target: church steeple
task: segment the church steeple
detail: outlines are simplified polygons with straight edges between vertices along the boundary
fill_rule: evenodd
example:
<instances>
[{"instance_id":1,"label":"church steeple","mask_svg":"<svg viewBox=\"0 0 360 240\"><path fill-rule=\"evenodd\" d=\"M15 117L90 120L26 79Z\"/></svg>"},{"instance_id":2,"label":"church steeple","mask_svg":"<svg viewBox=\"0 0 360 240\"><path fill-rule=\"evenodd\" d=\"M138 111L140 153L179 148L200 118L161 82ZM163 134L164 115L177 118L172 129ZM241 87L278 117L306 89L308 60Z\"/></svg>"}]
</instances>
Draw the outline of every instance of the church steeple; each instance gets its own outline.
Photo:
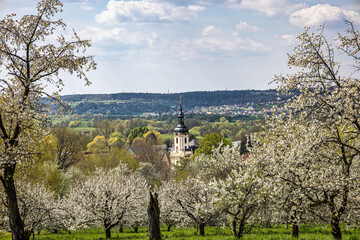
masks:
<instances>
[{"instance_id":1,"label":"church steeple","mask_svg":"<svg viewBox=\"0 0 360 240\"><path fill-rule=\"evenodd\" d=\"M174 129L174 133L188 133L188 129L187 128L184 124L184 114L182 110L181 99L181 95L180 98L180 102L178 114L178 124L176 128Z\"/></svg>"},{"instance_id":2,"label":"church steeple","mask_svg":"<svg viewBox=\"0 0 360 240\"><path fill-rule=\"evenodd\" d=\"M182 107L180 103L178 114L178 120L179 124L185 125L184 124L184 115L182 111Z\"/></svg>"},{"instance_id":3,"label":"church steeple","mask_svg":"<svg viewBox=\"0 0 360 240\"><path fill-rule=\"evenodd\" d=\"M173 165L177 165L177 164L180 160L181 159L185 157L190 157L193 153L189 145L189 135L188 130L184 123L184 115L181 103L181 95L180 98L180 103L178 113L178 124L174 130L174 142L173 149L171 152L170 156L171 164Z\"/></svg>"}]
</instances>

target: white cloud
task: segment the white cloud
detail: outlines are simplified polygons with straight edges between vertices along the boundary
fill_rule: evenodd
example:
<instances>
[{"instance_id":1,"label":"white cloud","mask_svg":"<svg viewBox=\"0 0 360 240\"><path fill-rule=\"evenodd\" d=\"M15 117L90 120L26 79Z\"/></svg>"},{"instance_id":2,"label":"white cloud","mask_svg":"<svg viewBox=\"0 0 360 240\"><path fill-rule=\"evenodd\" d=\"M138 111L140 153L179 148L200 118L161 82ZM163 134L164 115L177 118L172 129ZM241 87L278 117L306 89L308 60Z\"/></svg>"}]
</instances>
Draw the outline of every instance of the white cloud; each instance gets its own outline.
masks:
<instances>
[{"instance_id":1,"label":"white cloud","mask_svg":"<svg viewBox=\"0 0 360 240\"><path fill-rule=\"evenodd\" d=\"M243 8L255 10L263 13L270 17L272 17L282 15L287 15L299 8L306 6L303 4L292 4L290 3L286 0L242 0L241 2L237 4L235 2L235 5L241 8Z\"/></svg>"},{"instance_id":2,"label":"white cloud","mask_svg":"<svg viewBox=\"0 0 360 240\"><path fill-rule=\"evenodd\" d=\"M289 21L292 24L298 27L319 25L323 24L327 22L338 21L342 21L345 19L358 23L360 23L360 16L357 12L349 10L344 10L340 8L332 6L328 4L320 4L307 8L302 9L291 14Z\"/></svg>"},{"instance_id":3,"label":"white cloud","mask_svg":"<svg viewBox=\"0 0 360 240\"><path fill-rule=\"evenodd\" d=\"M237 51L243 50L255 52L259 52L268 51L269 49L265 46L252 40L247 38L243 38L235 36L232 37L228 36L222 36L219 35L215 36L207 36L199 38L194 40L193 43L195 47L201 50L205 50L213 52L221 52L225 51L233 54Z\"/></svg>"},{"instance_id":4,"label":"white cloud","mask_svg":"<svg viewBox=\"0 0 360 240\"><path fill-rule=\"evenodd\" d=\"M149 0L135 1L122 1L110 0L107 5L106 10L99 14L95 16L97 23L111 24L121 22L129 22L127 21L136 22L150 22L163 21L167 22L188 21L196 17L199 12L204 10L205 8L201 6L194 5L184 6L178 6L174 4L169 2L153 1Z\"/></svg>"},{"instance_id":5,"label":"white cloud","mask_svg":"<svg viewBox=\"0 0 360 240\"><path fill-rule=\"evenodd\" d=\"M102 29L101 28L88 26L85 30L79 32L80 36L85 39L89 39L94 42L112 42L114 41L121 44L126 45L145 46L154 44L157 40L157 34L153 33L128 32L126 29L122 28Z\"/></svg>"},{"instance_id":6,"label":"white cloud","mask_svg":"<svg viewBox=\"0 0 360 240\"><path fill-rule=\"evenodd\" d=\"M94 8L88 5L87 2L83 2L83 4L82 2L80 6L82 10L86 11L90 11L94 10Z\"/></svg>"},{"instance_id":7,"label":"white cloud","mask_svg":"<svg viewBox=\"0 0 360 240\"><path fill-rule=\"evenodd\" d=\"M294 44L296 40L296 37L294 35L286 34L284 35L283 35L279 37L282 45L284 45L288 46Z\"/></svg>"},{"instance_id":8,"label":"white cloud","mask_svg":"<svg viewBox=\"0 0 360 240\"><path fill-rule=\"evenodd\" d=\"M257 26L253 26L247 23L248 22L241 21L240 23L235 26L236 31L241 31L245 30L256 31L259 29Z\"/></svg>"},{"instance_id":9,"label":"white cloud","mask_svg":"<svg viewBox=\"0 0 360 240\"><path fill-rule=\"evenodd\" d=\"M269 48L260 43L254 41L248 38L244 38L231 34L231 30L221 29L212 25L203 28L200 36L194 39L190 39L180 40L179 42L173 43L171 47L174 53L178 52L181 58L185 60L192 58L198 58L203 55L210 56L213 58L225 56L235 56L240 54L243 52L266 52L270 50Z\"/></svg>"},{"instance_id":10,"label":"white cloud","mask_svg":"<svg viewBox=\"0 0 360 240\"><path fill-rule=\"evenodd\" d=\"M191 11L198 12L205 10L205 7L197 5L190 5L186 8Z\"/></svg>"},{"instance_id":11,"label":"white cloud","mask_svg":"<svg viewBox=\"0 0 360 240\"><path fill-rule=\"evenodd\" d=\"M105 29L93 26L89 26L79 32L80 37L84 39L89 39L104 51L96 54L104 57L108 56L110 59L114 57L113 52L116 51L124 56L145 59L167 59L171 61L180 59L184 61L195 59L203 59L207 61L225 57L235 57L245 53L248 54L257 54L270 51L269 47L248 38L233 35L233 28L222 29L213 25L209 25L202 29L197 37L186 37L176 40L172 40L161 37L152 32L140 32L128 27L116 27Z\"/></svg>"},{"instance_id":12,"label":"white cloud","mask_svg":"<svg viewBox=\"0 0 360 240\"><path fill-rule=\"evenodd\" d=\"M202 35L205 36L216 34L217 34L221 33L221 29L216 27L212 25L205 27L202 31Z\"/></svg>"},{"instance_id":13,"label":"white cloud","mask_svg":"<svg viewBox=\"0 0 360 240\"><path fill-rule=\"evenodd\" d=\"M177 0L176 2L194 3L198 5L204 6L215 5L222 5L231 8L245 9L249 9L260 12L270 17L281 16L283 15L288 16L293 12L299 9L306 7L306 3L293 3L292 4L293 0ZM307 1L302 1L305 2Z\"/></svg>"}]
</instances>

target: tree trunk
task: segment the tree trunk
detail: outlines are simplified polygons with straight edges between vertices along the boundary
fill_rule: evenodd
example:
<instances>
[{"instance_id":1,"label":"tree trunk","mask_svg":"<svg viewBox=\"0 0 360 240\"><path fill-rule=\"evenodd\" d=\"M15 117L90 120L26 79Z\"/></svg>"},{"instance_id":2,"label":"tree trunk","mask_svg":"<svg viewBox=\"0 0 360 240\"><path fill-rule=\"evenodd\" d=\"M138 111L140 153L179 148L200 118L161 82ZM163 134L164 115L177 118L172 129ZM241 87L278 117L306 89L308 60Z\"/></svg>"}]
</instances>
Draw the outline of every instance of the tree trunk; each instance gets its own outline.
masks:
<instances>
[{"instance_id":1,"label":"tree trunk","mask_svg":"<svg viewBox=\"0 0 360 240\"><path fill-rule=\"evenodd\" d=\"M119 227L119 232L121 233L125 232L123 230L123 225L121 223Z\"/></svg>"},{"instance_id":2,"label":"tree trunk","mask_svg":"<svg viewBox=\"0 0 360 240\"><path fill-rule=\"evenodd\" d=\"M22 219L21 218L18 206L18 202L17 198L15 185L13 177L15 170L15 165L10 165L12 166L6 166L4 170L4 174L1 180L3 184L5 190L8 207L9 222L12 234L12 240L27 240L24 228L24 224Z\"/></svg>"},{"instance_id":3,"label":"tree trunk","mask_svg":"<svg viewBox=\"0 0 360 240\"><path fill-rule=\"evenodd\" d=\"M167 231L170 232L172 225L168 225Z\"/></svg>"},{"instance_id":4,"label":"tree trunk","mask_svg":"<svg viewBox=\"0 0 360 240\"><path fill-rule=\"evenodd\" d=\"M238 231L237 238L242 238L243 236L244 231L245 227L245 225L244 221L241 221L239 227Z\"/></svg>"},{"instance_id":5,"label":"tree trunk","mask_svg":"<svg viewBox=\"0 0 360 240\"><path fill-rule=\"evenodd\" d=\"M154 194L154 197L150 191L150 200L147 211L148 215L148 230L149 240L161 240L160 223L160 210L157 197L157 193Z\"/></svg>"},{"instance_id":6,"label":"tree trunk","mask_svg":"<svg viewBox=\"0 0 360 240\"><path fill-rule=\"evenodd\" d=\"M106 230L106 238L111 238L111 228L106 228L105 232Z\"/></svg>"},{"instance_id":7,"label":"tree trunk","mask_svg":"<svg viewBox=\"0 0 360 240\"><path fill-rule=\"evenodd\" d=\"M138 228L140 228L136 226L134 227L133 228L136 234L137 232L138 234Z\"/></svg>"},{"instance_id":8,"label":"tree trunk","mask_svg":"<svg viewBox=\"0 0 360 240\"><path fill-rule=\"evenodd\" d=\"M339 222L339 219L337 217L333 217L331 220L331 222L332 232L331 232L335 240L340 240L342 239L341 230Z\"/></svg>"},{"instance_id":9,"label":"tree trunk","mask_svg":"<svg viewBox=\"0 0 360 240\"><path fill-rule=\"evenodd\" d=\"M25 230L25 239L29 240L32 234L33 232L34 234L33 230Z\"/></svg>"},{"instance_id":10,"label":"tree trunk","mask_svg":"<svg viewBox=\"0 0 360 240\"><path fill-rule=\"evenodd\" d=\"M236 227L237 223L236 225L236 220L233 220L232 225L232 229L235 237L237 237L237 225Z\"/></svg>"},{"instance_id":11,"label":"tree trunk","mask_svg":"<svg viewBox=\"0 0 360 240\"><path fill-rule=\"evenodd\" d=\"M298 238L299 236L299 228L298 224L293 223L292 226L292 237L294 238Z\"/></svg>"},{"instance_id":12,"label":"tree trunk","mask_svg":"<svg viewBox=\"0 0 360 240\"><path fill-rule=\"evenodd\" d=\"M104 221L104 225L106 236L106 238L111 238L111 229L119 223L117 223L115 224L111 222L112 221L108 218L105 218Z\"/></svg>"},{"instance_id":13,"label":"tree trunk","mask_svg":"<svg viewBox=\"0 0 360 240\"><path fill-rule=\"evenodd\" d=\"M200 234L201 236L205 236L205 223L201 223L199 226L200 230Z\"/></svg>"}]
</instances>

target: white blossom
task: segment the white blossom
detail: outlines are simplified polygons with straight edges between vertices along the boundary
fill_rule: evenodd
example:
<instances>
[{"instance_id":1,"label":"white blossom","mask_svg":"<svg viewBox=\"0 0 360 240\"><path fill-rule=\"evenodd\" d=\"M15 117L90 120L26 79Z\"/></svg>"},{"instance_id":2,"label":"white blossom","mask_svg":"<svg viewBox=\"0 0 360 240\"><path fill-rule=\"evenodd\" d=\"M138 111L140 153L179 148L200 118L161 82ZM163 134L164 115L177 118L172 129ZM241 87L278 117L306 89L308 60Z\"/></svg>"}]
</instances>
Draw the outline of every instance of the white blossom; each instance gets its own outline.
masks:
<instances>
[{"instance_id":1,"label":"white blossom","mask_svg":"<svg viewBox=\"0 0 360 240\"><path fill-rule=\"evenodd\" d=\"M173 197L182 213L186 222L192 223L197 226L200 230L200 235L205 235L205 226L211 223L215 223L222 214L223 210L218 208L213 200L214 200L214 189L206 183L197 178L189 178L183 182L179 183L172 182L173 188L177 190Z\"/></svg>"},{"instance_id":2,"label":"white blossom","mask_svg":"<svg viewBox=\"0 0 360 240\"><path fill-rule=\"evenodd\" d=\"M360 195L359 187L360 165L360 120L360 85L356 72L349 77L341 76L341 63L334 59L341 53L345 53L354 63L354 68L359 69L359 32L355 30L352 24L348 23L349 28L345 36L339 34L336 48L324 37L322 26L317 33L312 33L308 27L298 38L301 42L289 56L288 64L293 67L300 68L300 72L285 77L280 75L275 78L280 85L279 90L287 93L296 91L300 93L284 106L284 114L274 116L267 121L267 129L263 134L258 136L258 146L253 147L253 153L267 168L269 176L273 176L280 193L282 192L291 197L292 208L300 212L305 209L312 212L316 216L331 223L334 239L341 239L340 223L346 219L346 215L359 205Z\"/></svg>"},{"instance_id":3,"label":"white blossom","mask_svg":"<svg viewBox=\"0 0 360 240\"><path fill-rule=\"evenodd\" d=\"M250 218L254 217L254 213L263 207L268 191L267 186L263 180L262 172L255 158L246 156L241 156L239 150L235 147L227 147L224 149L216 148L211 156L201 156L197 158L197 164L200 168L200 177L207 179L209 181L207 186L212 189L214 196L212 201L219 211L223 211L227 213L228 219L235 236L241 238L245 230L246 224L248 224Z\"/></svg>"},{"instance_id":4,"label":"white blossom","mask_svg":"<svg viewBox=\"0 0 360 240\"><path fill-rule=\"evenodd\" d=\"M70 219L69 224L71 229L85 227L94 226L104 227L106 231L106 236L110 237L110 230L121 222L126 214L130 213L127 218L130 223L135 222L139 218L138 214L134 214L134 218L131 218L131 212L141 211L139 204L144 204L144 192L148 193L146 181L136 174L132 174L121 164L118 168L108 171L101 169L97 169L94 174L88 178L85 182L79 183L72 188L68 196L64 200L64 205L68 210L67 212Z\"/></svg>"}]
</instances>

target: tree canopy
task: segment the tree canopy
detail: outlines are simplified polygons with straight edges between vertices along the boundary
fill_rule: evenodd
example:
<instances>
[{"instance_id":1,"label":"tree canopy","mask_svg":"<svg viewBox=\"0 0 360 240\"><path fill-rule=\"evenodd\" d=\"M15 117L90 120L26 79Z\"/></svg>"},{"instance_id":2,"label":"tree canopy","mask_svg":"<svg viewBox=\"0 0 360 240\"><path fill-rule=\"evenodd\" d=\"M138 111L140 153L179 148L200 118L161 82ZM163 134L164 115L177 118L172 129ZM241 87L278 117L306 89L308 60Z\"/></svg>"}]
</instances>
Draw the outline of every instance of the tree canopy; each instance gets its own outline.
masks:
<instances>
[{"instance_id":1,"label":"tree canopy","mask_svg":"<svg viewBox=\"0 0 360 240\"><path fill-rule=\"evenodd\" d=\"M24 162L32 161L34 155L39 154L37 146L45 134L45 125L48 112L42 98L47 97L59 102L59 92L64 84L60 72L64 71L85 80L85 84L91 84L85 74L87 70L95 69L96 65L92 56L83 56L78 53L83 53L90 45L89 41L80 39L74 31L70 40L63 35L56 33L60 29L66 29L66 25L59 19L54 19L55 15L62 11L62 3L58 0L40 0L37 5L37 12L32 15L26 15L17 19L15 14L6 15L0 22L0 68L5 72L0 81L0 165L2 172L0 179L5 189L10 225L13 235L13 239L25 239L24 224L19 212L16 190L13 177L17 166L21 167ZM56 90L52 93L45 91L48 85L54 86ZM54 45L47 40L56 35Z\"/></svg>"},{"instance_id":2,"label":"tree canopy","mask_svg":"<svg viewBox=\"0 0 360 240\"><path fill-rule=\"evenodd\" d=\"M220 149L221 149L227 146L231 146L232 145L231 141L218 134L212 133L208 134L206 134L200 141L200 148L196 149L195 154L197 155L201 154L210 155L213 153L213 150L220 147Z\"/></svg>"},{"instance_id":3,"label":"tree canopy","mask_svg":"<svg viewBox=\"0 0 360 240\"><path fill-rule=\"evenodd\" d=\"M359 79L356 71L350 77L342 74L343 64L335 58L344 53L348 61L352 61L355 69L359 71L360 46L359 33L349 21L348 28L345 35L339 34L335 42L331 42L324 34L324 26L313 33L310 28L306 28L304 32L297 37L300 43L289 56L288 62L289 66L301 69L299 72L285 77L281 75L277 76L275 80L279 83L279 89L285 93L299 90L299 95L285 105L283 113L272 116L267 122L267 130L259 136L255 144L260 144L252 149L252 154L258 157L267 168L269 175L274 177L274 187L286 195L281 198L291 201L291 216L293 224L298 224L300 215L304 208L332 225L332 234L335 239L342 239L340 224L345 220L347 214L356 212L355 208L360 202L359 180L360 166L360 105L359 96L360 90Z\"/></svg>"}]
</instances>

